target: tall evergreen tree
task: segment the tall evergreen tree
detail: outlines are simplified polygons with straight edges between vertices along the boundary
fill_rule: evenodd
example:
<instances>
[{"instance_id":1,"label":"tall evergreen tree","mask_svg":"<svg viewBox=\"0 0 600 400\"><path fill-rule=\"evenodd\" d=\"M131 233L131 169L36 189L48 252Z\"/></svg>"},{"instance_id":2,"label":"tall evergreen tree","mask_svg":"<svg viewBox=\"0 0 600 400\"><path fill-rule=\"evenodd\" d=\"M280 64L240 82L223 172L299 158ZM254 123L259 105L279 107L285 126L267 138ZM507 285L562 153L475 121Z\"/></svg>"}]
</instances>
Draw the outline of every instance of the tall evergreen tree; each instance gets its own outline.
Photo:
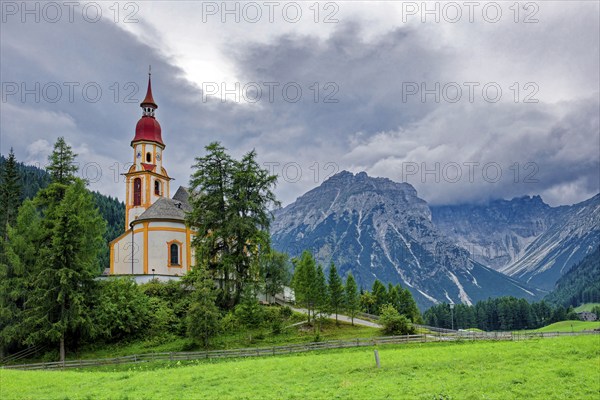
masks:
<instances>
[{"instance_id":1,"label":"tall evergreen tree","mask_svg":"<svg viewBox=\"0 0 600 400\"><path fill-rule=\"evenodd\" d=\"M7 225L11 225L15 223L19 206L21 202L21 189L20 178L18 172L16 159L12 147L6 162L2 164L2 168L0 172L0 238L7 240ZM0 244L0 253L3 247Z\"/></svg>"},{"instance_id":2,"label":"tall evergreen tree","mask_svg":"<svg viewBox=\"0 0 600 400\"><path fill-rule=\"evenodd\" d=\"M71 185L66 188L63 199L48 210L44 211L44 217L48 223L41 229L51 229L43 234L49 239L47 245L39 248L39 259L33 282L33 289L26 300L26 322L30 331L28 342L35 343L44 339L60 343L60 360L65 361L66 343L79 332L92 330L90 307L90 297L98 270L98 254L101 248L105 224L94 205L92 197L82 180L76 178ZM60 182L52 185L43 191L53 192L54 186L60 186L59 191L63 189Z\"/></svg>"},{"instance_id":3,"label":"tall evergreen tree","mask_svg":"<svg viewBox=\"0 0 600 400\"><path fill-rule=\"evenodd\" d=\"M314 309L316 303L315 298L316 291L315 287L316 277L316 263L311 253L305 250L299 258L292 260L295 266L294 273L292 280L292 287L294 290L296 302L307 309L308 322L310 323L311 314Z\"/></svg>"},{"instance_id":4,"label":"tall evergreen tree","mask_svg":"<svg viewBox=\"0 0 600 400\"><path fill-rule=\"evenodd\" d=\"M78 155L73 152L71 147L66 142L63 137L59 137L54 145L53 151L48 158L50 165L46 168L51 175L53 182L59 183L67 185L74 182L75 178L75 174L79 168L75 164L75 157Z\"/></svg>"},{"instance_id":5,"label":"tall evergreen tree","mask_svg":"<svg viewBox=\"0 0 600 400\"><path fill-rule=\"evenodd\" d=\"M351 318L352 324L353 325L354 318L358 312L359 306L358 288L354 278L350 271L346 279L345 290L345 308Z\"/></svg>"},{"instance_id":6,"label":"tall evergreen tree","mask_svg":"<svg viewBox=\"0 0 600 400\"><path fill-rule=\"evenodd\" d=\"M340 277L337 271L335 264L331 262L329 271L328 282L329 301L330 309L335 314L336 320L336 324L338 324L338 314L344 306L344 288Z\"/></svg>"},{"instance_id":7,"label":"tall evergreen tree","mask_svg":"<svg viewBox=\"0 0 600 400\"><path fill-rule=\"evenodd\" d=\"M375 299L375 314L379 315L382 306L388 303L388 300L386 288L380 280L376 279L373 284L371 292Z\"/></svg>"},{"instance_id":8,"label":"tall evergreen tree","mask_svg":"<svg viewBox=\"0 0 600 400\"><path fill-rule=\"evenodd\" d=\"M314 288L315 308L316 312L322 315L327 313L329 308L329 295L328 290L327 283L323 269L320 264L317 266L314 284Z\"/></svg>"},{"instance_id":9,"label":"tall evergreen tree","mask_svg":"<svg viewBox=\"0 0 600 400\"><path fill-rule=\"evenodd\" d=\"M41 222L39 214L31 200L27 200L21 207L14 227L8 226L7 233L8 238L5 249L6 256L4 261L0 262L0 354L6 348L20 344L27 337L27 332L23 324L24 318L25 302L32 287L31 276L39 259L39 246L41 235Z\"/></svg>"},{"instance_id":10,"label":"tall evergreen tree","mask_svg":"<svg viewBox=\"0 0 600 400\"><path fill-rule=\"evenodd\" d=\"M270 253L270 245L268 232L271 216L268 210L269 206L277 204L272 190L276 181L276 176L269 175L267 170L261 168L256 161L256 153L252 151L246 154L239 162L228 155L225 148L217 141L206 146L206 156L196 158L195 171L192 175L190 185L192 193L190 200L192 210L186 222L198 232L193 242L199 261L207 266L214 279L220 282L222 304L230 308L239 301L244 284L249 280L258 279L258 268L261 255Z\"/></svg>"}]
</instances>

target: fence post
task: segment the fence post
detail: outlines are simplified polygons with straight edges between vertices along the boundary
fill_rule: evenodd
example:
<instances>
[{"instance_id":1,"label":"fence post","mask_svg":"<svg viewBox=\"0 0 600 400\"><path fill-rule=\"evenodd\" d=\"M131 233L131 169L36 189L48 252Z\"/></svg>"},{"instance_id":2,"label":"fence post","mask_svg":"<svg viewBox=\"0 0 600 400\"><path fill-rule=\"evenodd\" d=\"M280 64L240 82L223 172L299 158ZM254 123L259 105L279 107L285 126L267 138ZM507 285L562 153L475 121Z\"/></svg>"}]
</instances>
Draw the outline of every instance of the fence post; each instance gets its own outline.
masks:
<instances>
[{"instance_id":1,"label":"fence post","mask_svg":"<svg viewBox=\"0 0 600 400\"><path fill-rule=\"evenodd\" d=\"M375 349L374 352L376 364L377 369L378 368L380 368L380 361L379 354L377 349Z\"/></svg>"}]
</instances>

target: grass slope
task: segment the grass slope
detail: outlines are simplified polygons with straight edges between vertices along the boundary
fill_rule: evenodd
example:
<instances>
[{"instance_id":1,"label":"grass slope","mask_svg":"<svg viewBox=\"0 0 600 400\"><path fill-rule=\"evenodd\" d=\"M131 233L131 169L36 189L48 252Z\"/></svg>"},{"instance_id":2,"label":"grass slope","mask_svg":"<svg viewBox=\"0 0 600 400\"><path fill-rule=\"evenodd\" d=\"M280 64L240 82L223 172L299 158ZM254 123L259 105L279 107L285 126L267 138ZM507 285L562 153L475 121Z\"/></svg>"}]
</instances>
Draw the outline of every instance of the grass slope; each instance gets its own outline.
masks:
<instances>
[{"instance_id":1,"label":"grass slope","mask_svg":"<svg viewBox=\"0 0 600 400\"><path fill-rule=\"evenodd\" d=\"M551 324L535 330L533 331L538 332L570 332L572 331L577 332L587 330L592 330L600 328L600 322L596 321L592 322L588 321L572 320L567 321L562 321Z\"/></svg>"},{"instance_id":2,"label":"grass slope","mask_svg":"<svg viewBox=\"0 0 600 400\"><path fill-rule=\"evenodd\" d=\"M594 306L600 306L600 303L587 303L579 306L574 309L576 313L577 312L581 312L586 311L590 312Z\"/></svg>"},{"instance_id":3,"label":"grass slope","mask_svg":"<svg viewBox=\"0 0 600 400\"><path fill-rule=\"evenodd\" d=\"M266 329L256 329L227 333L222 333L212 340L211 349L228 349L252 347L269 347L300 343L307 343L315 341L315 333L312 327L304 325L284 329L280 334L275 334ZM82 348L79 352L68 354L68 359L93 359L123 356L159 352L171 352L204 350L196 346L191 345L190 340L186 338L174 337L166 337L162 340L141 340L128 343L102 344ZM381 336L381 329L348 324L341 322L337 326L333 320L325 320L321 327L320 340L340 340ZM294 320L304 320L304 316L299 317Z\"/></svg>"},{"instance_id":4,"label":"grass slope","mask_svg":"<svg viewBox=\"0 0 600 400\"><path fill-rule=\"evenodd\" d=\"M579 399L596 398L600 392L598 365L600 361L600 338L596 336L583 336L513 342L474 342L384 346L379 348L382 369L375 368L372 348L360 348L255 359L224 360L177 367L142 370L133 367L128 371L119 370L108 372L88 370L78 371L22 371L0 370L0 398L5 399L255 399L495 399Z\"/></svg>"}]
</instances>

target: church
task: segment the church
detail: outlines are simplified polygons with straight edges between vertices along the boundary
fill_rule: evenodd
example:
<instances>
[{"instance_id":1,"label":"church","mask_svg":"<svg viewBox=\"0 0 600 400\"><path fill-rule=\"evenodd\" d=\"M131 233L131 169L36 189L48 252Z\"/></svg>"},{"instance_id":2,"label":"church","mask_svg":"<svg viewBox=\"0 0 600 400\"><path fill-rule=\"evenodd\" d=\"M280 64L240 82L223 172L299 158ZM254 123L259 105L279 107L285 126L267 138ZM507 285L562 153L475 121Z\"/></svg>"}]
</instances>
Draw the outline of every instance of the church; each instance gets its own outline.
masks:
<instances>
[{"instance_id":1,"label":"church","mask_svg":"<svg viewBox=\"0 0 600 400\"><path fill-rule=\"evenodd\" d=\"M110 275L132 275L139 281L144 281L155 277L169 279L184 275L193 266L194 254L191 244L194 233L185 223L185 212L191 210L188 201L189 194L186 188L180 186L171 199L170 196L170 178L164 165L164 151L166 147L162 139L161 127L155 115L158 106L152 96L151 77L149 73L147 93L140 105L142 109L142 116L136 126L135 135L131 143L133 150L133 164L125 175L126 192L125 205L125 232L110 242Z\"/></svg>"}]
</instances>

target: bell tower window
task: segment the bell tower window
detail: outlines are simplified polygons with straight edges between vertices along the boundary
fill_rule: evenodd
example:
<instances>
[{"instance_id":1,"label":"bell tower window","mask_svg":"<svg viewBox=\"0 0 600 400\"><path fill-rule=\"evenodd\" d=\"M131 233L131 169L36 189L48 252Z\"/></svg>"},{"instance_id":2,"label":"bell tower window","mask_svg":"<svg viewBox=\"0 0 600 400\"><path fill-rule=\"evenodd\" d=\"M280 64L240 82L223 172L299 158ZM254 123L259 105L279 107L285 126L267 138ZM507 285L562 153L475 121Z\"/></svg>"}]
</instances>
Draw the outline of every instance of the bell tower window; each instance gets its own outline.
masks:
<instances>
[{"instance_id":1,"label":"bell tower window","mask_svg":"<svg viewBox=\"0 0 600 400\"><path fill-rule=\"evenodd\" d=\"M147 163L151 163L152 161L152 156L150 152L147 152L146 157L146 161Z\"/></svg>"},{"instance_id":2,"label":"bell tower window","mask_svg":"<svg viewBox=\"0 0 600 400\"><path fill-rule=\"evenodd\" d=\"M159 180L155 180L154 185L154 191L155 195L160 196L161 196L161 182Z\"/></svg>"},{"instance_id":3,"label":"bell tower window","mask_svg":"<svg viewBox=\"0 0 600 400\"><path fill-rule=\"evenodd\" d=\"M141 180L140 178L136 178L134 179L133 190L133 205L136 206L140 206L141 204Z\"/></svg>"}]
</instances>

